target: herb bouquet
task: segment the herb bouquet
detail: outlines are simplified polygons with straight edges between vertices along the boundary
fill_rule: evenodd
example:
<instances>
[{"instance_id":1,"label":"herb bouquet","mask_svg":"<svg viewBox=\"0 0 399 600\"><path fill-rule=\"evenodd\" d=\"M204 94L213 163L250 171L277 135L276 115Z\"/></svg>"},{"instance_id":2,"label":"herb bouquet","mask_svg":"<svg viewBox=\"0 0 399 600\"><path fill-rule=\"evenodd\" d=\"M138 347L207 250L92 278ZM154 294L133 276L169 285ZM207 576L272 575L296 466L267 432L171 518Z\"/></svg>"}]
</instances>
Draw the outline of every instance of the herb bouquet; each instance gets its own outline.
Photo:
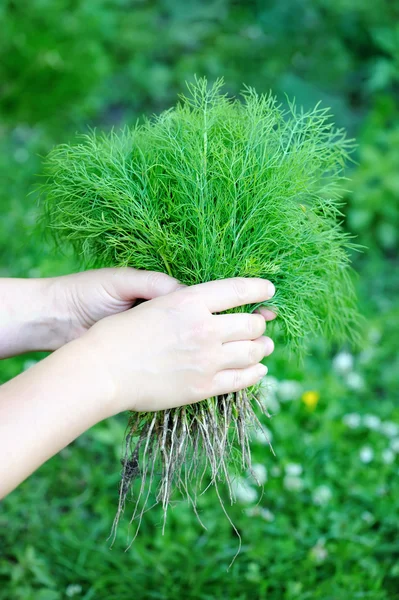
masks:
<instances>
[{"instance_id":1,"label":"herb bouquet","mask_svg":"<svg viewBox=\"0 0 399 600\"><path fill-rule=\"evenodd\" d=\"M241 101L223 95L221 79L210 87L203 78L188 86L188 96L182 96L177 106L130 129L98 135L94 132L80 137L75 144L58 146L49 154L45 168L46 180L42 187L43 219L58 241L71 243L87 266L125 266L166 272L188 285L235 276L270 278L278 292L268 306L277 312L281 335L291 349L302 351L310 335L319 334L337 342L355 336L357 316L347 251L349 238L340 228L340 197L344 164L352 147L342 130L334 129L327 110L317 107L309 112L298 111L292 103L285 112L271 95L258 95L252 88L245 88ZM206 469L210 466L210 482L226 481L233 499L229 472L232 466L247 469L251 467L249 443L251 428L259 424L254 407L262 408L257 386L228 396L214 397L194 405L155 413L131 413L126 439L117 523L133 480L139 475L142 481L136 500L134 515L142 515L152 490L166 512L174 487L184 491L194 507ZM248 306L236 310L251 311L256 307Z\"/></svg>"}]
</instances>

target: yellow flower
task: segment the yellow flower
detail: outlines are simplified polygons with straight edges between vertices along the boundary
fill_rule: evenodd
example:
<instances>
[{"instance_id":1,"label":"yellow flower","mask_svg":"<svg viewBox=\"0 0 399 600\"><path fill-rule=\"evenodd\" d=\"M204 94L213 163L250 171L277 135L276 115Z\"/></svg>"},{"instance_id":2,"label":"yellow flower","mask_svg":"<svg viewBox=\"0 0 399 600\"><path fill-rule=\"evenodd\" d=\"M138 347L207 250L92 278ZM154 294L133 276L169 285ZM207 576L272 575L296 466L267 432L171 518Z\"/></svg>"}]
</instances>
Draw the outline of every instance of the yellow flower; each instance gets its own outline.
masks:
<instances>
[{"instance_id":1,"label":"yellow flower","mask_svg":"<svg viewBox=\"0 0 399 600\"><path fill-rule=\"evenodd\" d=\"M301 399L308 409L312 411L315 409L320 398L320 393L314 390L309 390L304 392Z\"/></svg>"}]
</instances>

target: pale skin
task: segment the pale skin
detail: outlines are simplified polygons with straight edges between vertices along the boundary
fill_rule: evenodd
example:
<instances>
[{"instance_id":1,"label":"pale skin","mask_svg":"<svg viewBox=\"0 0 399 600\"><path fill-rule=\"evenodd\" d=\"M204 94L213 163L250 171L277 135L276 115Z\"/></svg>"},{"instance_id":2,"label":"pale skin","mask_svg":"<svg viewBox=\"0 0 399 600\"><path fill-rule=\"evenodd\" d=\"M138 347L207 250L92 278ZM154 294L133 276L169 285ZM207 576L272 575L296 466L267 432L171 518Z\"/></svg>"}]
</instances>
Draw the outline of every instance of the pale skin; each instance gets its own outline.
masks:
<instances>
[{"instance_id":1,"label":"pale skin","mask_svg":"<svg viewBox=\"0 0 399 600\"><path fill-rule=\"evenodd\" d=\"M118 269L102 269L49 279L0 279L0 359L35 350L49 350L53 353L0 388L0 497L4 497L43 463L96 423L125 410L154 411L197 402L211 396L236 391L257 383L268 370L259 362L274 350L272 339L264 335L265 323L276 316L264 307L255 314L213 314L246 304L265 302L274 295L274 286L269 281L252 278L238 278L209 282L189 287L164 274L122 268ZM134 306L137 298L149 300Z\"/></svg>"}]
</instances>

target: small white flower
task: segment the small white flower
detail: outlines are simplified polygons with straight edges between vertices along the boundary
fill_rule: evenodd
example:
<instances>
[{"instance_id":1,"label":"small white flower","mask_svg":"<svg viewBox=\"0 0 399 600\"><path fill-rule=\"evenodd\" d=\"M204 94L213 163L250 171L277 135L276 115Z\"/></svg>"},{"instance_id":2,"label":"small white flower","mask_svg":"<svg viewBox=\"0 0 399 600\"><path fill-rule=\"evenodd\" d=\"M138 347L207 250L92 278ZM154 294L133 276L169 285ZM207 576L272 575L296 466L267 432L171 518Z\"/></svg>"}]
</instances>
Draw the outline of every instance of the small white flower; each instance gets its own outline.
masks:
<instances>
[{"instance_id":1,"label":"small white flower","mask_svg":"<svg viewBox=\"0 0 399 600\"><path fill-rule=\"evenodd\" d=\"M386 448L382 453L382 461L386 464L392 464L395 460L395 454L393 450L389 448Z\"/></svg>"},{"instance_id":2,"label":"small white flower","mask_svg":"<svg viewBox=\"0 0 399 600\"><path fill-rule=\"evenodd\" d=\"M268 522L270 522L274 521L275 517L273 513L268 509L266 508L262 508L258 506L254 506L252 507L248 507L245 511L246 515L251 517L255 516L259 516L263 519Z\"/></svg>"},{"instance_id":3,"label":"small white flower","mask_svg":"<svg viewBox=\"0 0 399 600\"><path fill-rule=\"evenodd\" d=\"M286 402L291 401L297 399L301 396L302 391L302 387L297 381L291 380L281 381L278 385L277 390L277 394L279 398L282 402Z\"/></svg>"},{"instance_id":4,"label":"small white flower","mask_svg":"<svg viewBox=\"0 0 399 600\"><path fill-rule=\"evenodd\" d=\"M314 504L320 506L328 504L332 497L332 493L330 488L326 485L322 485L318 487L313 491L312 497Z\"/></svg>"},{"instance_id":5,"label":"small white flower","mask_svg":"<svg viewBox=\"0 0 399 600\"><path fill-rule=\"evenodd\" d=\"M391 421L384 421L386 422L382 422L380 428L380 432L390 438L394 438L399 435L399 426L395 423Z\"/></svg>"},{"instance_id":6,"label":"small white flower","mask_svg":"<svg viewBox=\"0 0 399 600\"><path fill-rule=\"evenodd\" d=\"M361 462L365 463L366 464L370 463L373 459L374 457L374 453L373 449L369 446L366 446L362 447L359 454Z\"/></svg>"},{"instance_id":7,"label":"small white flower","mask_svg":"<svg viewBox=\"0 0 399 600\"><path fill-rule=\"evenodd\" d=\"M239 502L243 504L251 504L257 500L257 492L245 479L241 478L236 480L232 481L232 490L234 495Z\"/></svg>"},{"instance_id":8,"label":"small white flower","mask_svg":"<svg viewBox=\"0 0 399 600\"><path fill-rule=\"evenodd\" d=\"M339 373L347 373L352 371L354 362L353 357L349 352L343 351L334 357L333 362L333 368Z\"/></svg>"},{"instance_id":9,"label":"small white flower","mask_svg":"<svg viewBox=\"0 0 399 600\"><path fill-rule=\"evenodd\" d=\"M351 429L357 429L361 424L361 418L360 414L356 413L349 413L345 415L344 415L342 419L343 423L348 427Z\"/></svg>"},{"instance_id":10,"label":"small white flower","mask_svg":"<svg viewBox=\"0 0 399 600\"><path fill-rule=\"evenodd\" d=\"M364 386L364 380L362 376L358 373L353 371L347 374L345 378L346 383L349 388L355 391L363 390Z\"/></svg>"},{"instance_id":11,"label":"small white flower","mask_svg":"<svg viewBox=\"0 0 399 600\"><path fill-rule=\"evenodd\" d=\"M268 522L271 522L275 520L275 516L269 509L265 508L261 508L260 511L260 515L262 518L263 519Z\"/></svg>"},{"instance_id":12,"label":"small white flower","mask_svg":"<svg viewBox=\"0 0 399 600\"><path fill-rule=\"evenodd\" d=\"M325 547L325 541L324 539L320 539L316 544L310 551L310 555L313 560L318 564L319 564L325 561L328 555L328 551Z\"/></svg>"},{"instance_id":13,"label":"small white flower","mask_svg":"<svg viewBox=\"0 0 399 600\"><path fill-rule=\"evenodd\" d=\"M262 425L262 428L256 428L254 432L252 432L251 439L257 443L261 445L269 445L272 441L273 437L272 433L267 427Z\"/></svg>"},{"instance_id":14,"label":"small white flower","mask_svg":"<svg viewBox=\"0 0 399 600\"><path fill-rule=\"evenodd\" d=\"M66 594L68 598L72 597L76 595L80 595L82 592L82 586L78 584L69 584L66 589Z\"/></svg>"},{"instance_id":15,"label":"small white flower","mask_svg":"<svg viewBox=\"0 0 399 600\"><path fill-rule=\"evenodd\" d=\"M390 447L393 452L398 453L399 453L399 437L395 438L393 438L390 443Z\"/></svg>"},{"instance_id":16,"label":"small white flower","mask_svg":"<svg viewBox=\"0 0 399 600\"><path fill-rule=\"evenodd\" d=\"M374 523L375 519L374 515L370 512L368 511L364 511L361 516L362 520L368 524L370 524Z\"/></svg>"},{"instance_id":17,"label":"small white flower","mask_svg":"<svg viewBox=\"0 0 399 600\"><path fill-rule=\"evenodd\" d=\"M285 471L286 475L293 476L297 477L301 475L303 471L303 469L301 465L296 463L288 463L285 467Z\"/></svg>"},{"instance_id":18,"label":"small white flower","mask_svg":"<svg viewBox=\"0 0 399 600\"><path fill-rule=\"evenodd\" d=\"M256 464L252 465L252 471L251 475L254 480L255 478L255 482L261 485L262 485L266 482L268 478L267 471L266 467L262 464Z\"/></svg>"},{"instance_id":19,"label":"small white flower","mask_svg":"<svg viewBox=\"0 0 399 600\"><path fill-rule=\"evenodd\" d=\"M269 412L272 414L277 414L280 410L280 405L276 397L277 379L271 376L267 375L262 379L258 394L259 401L263 405L267 412Z\"/></svg>"},{"instance_id":20,"label":"small white flower","mask_svg":"<svg viewBox=\"0 0 399 600\"><path fill-rule=\"evenodd\" d=\"M271 475L274 477L279 477L281 474L281 470L279 466L275 465L274 465L271 470Z\"/></svg>"},{"instance_id":21,"label":"small white flower","mask_svg":"<svg viewBox=\"0 0 399 600\"><path fill-rule=\"evenodd\" d=\"M368 337L371 343L374 345L378 344L381 338L381 331L375 328L373 328L369 330Z\"/></svg>"},{"instance_id":22,"label":"small white flower","mask_svg":"<svg viewBox=\"0 0 399 600\"><path fill-rule=\"evenodd\" d=\"M261 381L261 387L264 388L276 390L278 383L278 382L277 378L271 375L267 374Z\"/></svg>"},{"instance_id":23,"label":"small white flower","mask_svg":"<svg viewBox=\"0 0 399 600\"><path fill-rule=\"evenodd\" d=\"M260 510L259 506L253 506L246 508L245 511L244 511L247 516L251 517L260 515Z\"/></svg>"},{"instance_id":24,"label":"small white flower","mask_svg":"<svg viewBox=\"0 0 399 600\"><path fill-rule=\"evenodd\" d=\"M379 429L381 425L381 420L377 415L369 414L365 414L363 418L363 423L365 427L371 430L379 430Z\"/></svg>"},{"instance_id":25,"label":"small white flower","mask_svg":"<svg viewBox=\"0 0 399 600\"><path fill-rule=\"evenodd\" d=\"M289 491L294 491L298 492L302 491L304 487L304 483L302 479L299 477L291 475L286 475L284 478L283 483L284 487Z\"/></svg>"}]
</instances>

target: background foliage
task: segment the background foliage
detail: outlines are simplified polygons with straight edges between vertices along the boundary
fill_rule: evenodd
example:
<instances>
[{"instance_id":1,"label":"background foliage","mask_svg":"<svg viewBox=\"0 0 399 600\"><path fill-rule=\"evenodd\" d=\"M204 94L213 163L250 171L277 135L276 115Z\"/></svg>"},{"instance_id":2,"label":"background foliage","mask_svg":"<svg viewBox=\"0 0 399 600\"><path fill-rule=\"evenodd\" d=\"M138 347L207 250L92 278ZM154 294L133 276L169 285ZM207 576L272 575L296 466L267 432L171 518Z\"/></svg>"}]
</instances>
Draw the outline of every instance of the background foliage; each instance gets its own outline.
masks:
<instances>
[{"instance_id":1,"label":"background foliage","mask_svg":"<svg viewBox=\"0 0 399 600\"><path fill-rule=\"evenodd\" d=\"M106 541L116 506L120 445L124 428L123 416L98 425L51 460L2 503L0 515L0 598L30 600L155 598L225 598L312 599L361 598L384 600L399 598L398 497L399 428L397 339L399 310L394 296L398 288L399 175L398 142L399 32L397 4L388 0L287 0L243 1L223 0L6 0L0 3L0 276L49 276L76 270L74 258L57 255L32 235L36 209L32 186L41 170L41 156L88 125L107 129L170 106L194 73L211 79L224 75L229 93L237 93L245 82L261 92L271 89L284 100L284 92L308 109L319 100L333 109L336 125L346 127L358 140L356 162L350 170L345 221L367 250L353 257L359 276L357 282L360 303L366 318L363 345L355 354L348 348L327 348L318 340L301 368L278 351L268 363L272 389L269 400L274 417L268 423L277 457L259 440L253 440L253 454L264 483L263 495L248 477L236 483L241 501L229 511L243 538L243 551L228 574L226 568L237 548L237 540L211 491L202 497L201 515L208 529L203 531L186 505L175 503L164 538L160 533L161 513L155 509L147 514L139 538L126 553L127 523L111 551ZM33 354L0 363L0 382L4 382L42 356Z\"/></svg>"}]
</instances>

